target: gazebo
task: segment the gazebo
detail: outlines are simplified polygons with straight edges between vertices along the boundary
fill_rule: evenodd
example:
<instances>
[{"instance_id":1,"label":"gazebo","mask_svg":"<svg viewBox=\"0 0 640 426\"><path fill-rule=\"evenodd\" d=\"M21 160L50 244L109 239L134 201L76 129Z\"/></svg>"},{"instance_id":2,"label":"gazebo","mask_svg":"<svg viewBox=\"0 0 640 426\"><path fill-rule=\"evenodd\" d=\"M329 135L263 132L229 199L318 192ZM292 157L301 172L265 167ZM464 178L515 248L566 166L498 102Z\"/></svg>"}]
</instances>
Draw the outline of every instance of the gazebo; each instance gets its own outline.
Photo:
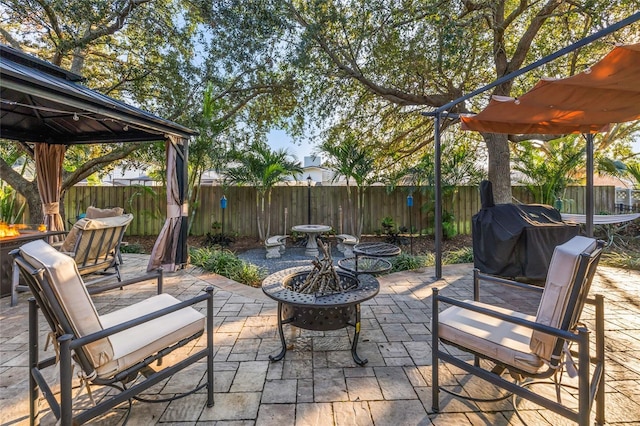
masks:
<instances>
[{"instance_id":1,"label":"gazebo","mask_svg":"<svg viewBox=\"0 0 640 426\"><path fill-rule=\"evenodd\" d=\"M167 173L167 219L153 249L148 269L162 266L166 270L174 270L187 262L187 224L188 216L186 199L188 140L198 132L99 93L82 85L83 77L5 45L0 45L0 96L1 138L34 144L34 149L39 190L43 205L44 222L49 230L63 230L64 226L60 215L59 206L63 159L68 145L76 144L141 142L165 140L166 145Z\"/></svg>"}]
</instances>

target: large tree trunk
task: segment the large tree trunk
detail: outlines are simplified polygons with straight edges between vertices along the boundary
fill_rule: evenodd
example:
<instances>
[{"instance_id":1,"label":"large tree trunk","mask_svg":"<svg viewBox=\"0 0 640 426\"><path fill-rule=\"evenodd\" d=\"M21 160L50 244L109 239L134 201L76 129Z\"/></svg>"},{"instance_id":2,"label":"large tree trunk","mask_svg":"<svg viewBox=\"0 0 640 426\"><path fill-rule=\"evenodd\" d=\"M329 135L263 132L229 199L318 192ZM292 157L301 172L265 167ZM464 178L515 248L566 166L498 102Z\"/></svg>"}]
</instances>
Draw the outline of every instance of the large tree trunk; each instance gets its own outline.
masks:
<instances>
[{"instance_id":1,"label":"large tree trunk","mask_svg":"<svg viewBox=\"0 0 640 426\"><path fill-rule=\"evenodd\" d=\"M511 203L512 199L510 172L510 153L506 134L482 134L488 150L488 178L492 183L494 199L496 203Z\"/></svg>"},{"instance_id":2,"label":"large tree trunk","mask_svg":"<svg viewBox=\"0 0 640 426\"><path fill-rule=\"evenodd\" d=\"M42 203L37 187L34 182L33 189L22 194L25 198L27 205L29 209L29 214L28 223L33 224L42 224L44 219Z\"/></svg>"}]
</instances>

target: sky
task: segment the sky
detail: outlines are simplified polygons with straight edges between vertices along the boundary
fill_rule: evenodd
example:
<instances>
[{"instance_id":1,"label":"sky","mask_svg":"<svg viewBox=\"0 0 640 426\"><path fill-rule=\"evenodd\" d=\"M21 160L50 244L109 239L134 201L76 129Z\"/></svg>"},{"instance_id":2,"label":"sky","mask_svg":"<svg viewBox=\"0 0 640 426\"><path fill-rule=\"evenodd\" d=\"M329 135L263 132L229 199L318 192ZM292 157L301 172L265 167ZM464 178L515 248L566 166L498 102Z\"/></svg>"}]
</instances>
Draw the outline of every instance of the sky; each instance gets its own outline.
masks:
<instances>
[{"instance_id":1,"label":"sky","mask_svg":"<svg viewBox=\"0 0 640 426\"><path fill-rule=\"evenodd\" d=\"M285 148L292 154L302 163L304 163L304 156L310 156L316 152L316 148L311 142L303 142L298 144L294 143L292 138L284 131L280 130L273 130L268 134L267 139L268 143L272 149L276 149Z\"/></svg>"},{"instance_id":2,"label":"sky","mask_svg":"<svg viewBox=\"0 0 640 426\"><path fill-rule=\"evenodd\" d=\"M316 147L311 143L304 142L300 144L295 144L290 136L285 131L279 130L273 130L268 135L268 142L272 149L277 149L284 148L286 149L297 158L297 160L304 164L304 156L310 156L315 153ZM640 154L640 138L632 143L633 152Z\"/></svg>"}]
</instances>

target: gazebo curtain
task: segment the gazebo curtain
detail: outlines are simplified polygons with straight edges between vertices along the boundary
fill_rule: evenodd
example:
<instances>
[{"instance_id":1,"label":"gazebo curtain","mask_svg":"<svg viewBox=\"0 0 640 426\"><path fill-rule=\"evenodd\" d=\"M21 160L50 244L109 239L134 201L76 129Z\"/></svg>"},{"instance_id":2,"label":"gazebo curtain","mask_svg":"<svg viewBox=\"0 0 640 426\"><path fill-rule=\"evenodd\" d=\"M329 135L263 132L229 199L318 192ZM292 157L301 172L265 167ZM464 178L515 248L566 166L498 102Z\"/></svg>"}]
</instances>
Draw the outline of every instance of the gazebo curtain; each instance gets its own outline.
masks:
<instances>
[{"instance_id":1,"label":"gazebo curtain","mask_svg":"<svg viewBox=\"0 0 640 426\"><path fill-rule=\"evenodd\" d=\"M62 167L66 150L66 145L60 145L41 143L36 143L34 147L34 154L38 188L42 202L43 212L43 222L49 231L65 231L64 223L60 214L60 192L62 184Z\"/></svg>"},{"instance_id":2,"label":"gazebo curtain","mask_svg":"<svg viewBox=\"0 0 640 426\"><path fill-rule=\"evenodd\" d=\"M188 180L187 163L188 143L186 139L177 136L169 135L166 144L167 168L167 219L153 248L147 270L151 270L160 267L167 271L175 271L178 267L186 264L188 259L187 244L188 218L188 210L186 185Z\"/></svg>"}]
</instances>

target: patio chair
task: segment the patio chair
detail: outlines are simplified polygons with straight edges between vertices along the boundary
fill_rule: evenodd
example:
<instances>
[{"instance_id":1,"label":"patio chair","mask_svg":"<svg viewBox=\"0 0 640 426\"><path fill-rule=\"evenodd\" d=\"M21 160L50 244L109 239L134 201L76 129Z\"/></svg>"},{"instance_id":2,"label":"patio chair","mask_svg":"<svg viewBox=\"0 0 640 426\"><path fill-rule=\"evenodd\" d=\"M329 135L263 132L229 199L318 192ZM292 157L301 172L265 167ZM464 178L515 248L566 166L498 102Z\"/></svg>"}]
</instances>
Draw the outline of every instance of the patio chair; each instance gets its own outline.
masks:
<instances>
[{"instance_id":1,"label":"patio chair","mask_svg":"<svg viewBox=\"0 0 640 426\"><path fill-rule=\"evenodd\" d=\"M117 216L108 217L82 218L76 222L60 247L59 250L72 257L76 262L79 271L82 276L93 274L101 276L84 283L91 284L109 278L115 274L119 282L121 278L119 266L121 262L120 248L125 231L133 219L133 214L125 214ZM113 268L113 272L108 271Z\"/></svg>"},{"instance_id":2,"label":"patio chair","mask_svg":"<svg viewBox=\"0 0 640 426\"><path fill-rule=\"evenodd\" d=\"M191 394L203 388L207 387L207 406L213 406L213 287L206 288L206 293L182 302L167 294L162 294L162 271L158 270L138 278L91 288L92 293L118 288L149 279L157 279L158 294L140 302L103 315L98 313L73 259L40 240L25 245L11 253L33 295L29 302L29 384L30 424L35 424L38 414L38 390L41 390L60 425L81 424L97 417L128 401L128 418L133 400L148 402L165 402ZM168 399L148 400L139 396L141 392L206 357L206 377L201 385L194 377L195 389ZM107 386L120 391L116 393L110 391L94 406L78 406L72 398L72 360L79 366L82 384ZM42 312L48 323L55 341L56 355L40 361L38 344L40 331L38 324L38 309ZM159 366L163 357L186 345L196 346L182 357L179 352L173 365L154 370L156 362ZM42 370L58 365L59 397L55 395L47 379L54 376ZM206 300L206 317L191 306ZM206 326L206 345L199 349L197 340L203 335Z\"/></svg>"},{"instance_id":3,"label":"patio chair","mask_svg":"<svg viewBox=\"0 0 640 426\"><path fill-rule=\"evenodd\" d=\"M544 288L495 277L474 271L474 300L463 302L439 295L437 288L433 290L432 366L433 384L432 407L435 413L439 411L439 390L453 393L440 387L438 374L440 361L444 361L506 390L507 394L493 399L467 398L476 401L495 401L513 396L517 415L516 396L529 400L582 425L589 424L592 405L596 400L596 422L604 424L604 309L602 296L588 297L589 289L601 254L603 243L590 238L578 236L555 248ZM520 288L542 293L536 316L530 315L480 302L480 282ZM571 389L561 381L564 372L572 376L576 366L572 357L576 357L578 381L577 389L578 411L562 403L561 390ZM595 305L595 354L591 354L588 329L579 320L585 303ZM541 382L555 384L556 399L549 399L529 388ZM451 345L473 355L473 362L463 360L457 351L447 352L440 344ZM452 305L440 313L440 303Z\"/></svg>"}]
</instances>

